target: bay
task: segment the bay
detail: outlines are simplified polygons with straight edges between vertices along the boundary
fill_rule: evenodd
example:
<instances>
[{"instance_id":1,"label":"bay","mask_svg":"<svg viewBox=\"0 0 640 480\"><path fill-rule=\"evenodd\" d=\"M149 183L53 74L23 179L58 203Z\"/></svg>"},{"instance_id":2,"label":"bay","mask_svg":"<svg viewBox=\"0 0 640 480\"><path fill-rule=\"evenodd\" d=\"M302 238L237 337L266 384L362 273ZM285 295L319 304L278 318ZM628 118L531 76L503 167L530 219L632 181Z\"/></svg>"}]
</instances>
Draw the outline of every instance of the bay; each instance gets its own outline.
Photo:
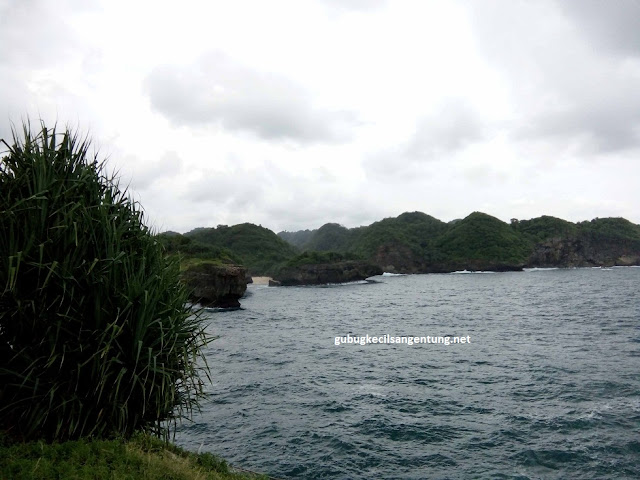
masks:
<instances>
[{"instance_id":1,"label":"bay","mask_svg":"<svg viewBox=\"0 0 640 480\"><path fill-rule=\"evenodd\" d=\"M215 452L235 465L283 478L389 479L452 478L640 478L640 268L589 268L496 273L471 273L373 277L374 282L334 286L273 288L250 285L241 311L208 313L209 332L218 337L206 351L213 379L201 412L178 429L175 442L192 450ZM336 337L355 336L469 337L469 344L336 344Z\"/></svg>"}]
</instances>

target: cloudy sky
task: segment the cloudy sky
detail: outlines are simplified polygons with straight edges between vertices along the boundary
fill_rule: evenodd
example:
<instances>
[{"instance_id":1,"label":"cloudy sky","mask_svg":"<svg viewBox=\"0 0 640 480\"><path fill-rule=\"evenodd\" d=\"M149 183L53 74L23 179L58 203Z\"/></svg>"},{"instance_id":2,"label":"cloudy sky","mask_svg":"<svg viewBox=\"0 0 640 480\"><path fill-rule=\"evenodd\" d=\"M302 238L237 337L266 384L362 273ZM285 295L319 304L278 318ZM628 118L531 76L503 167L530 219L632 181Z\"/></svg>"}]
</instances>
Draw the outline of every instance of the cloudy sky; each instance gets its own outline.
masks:
<instances>
[{"instance_id":1,"label":"cloudy sky","mask_svg":"<svg viewBox=\"0 0 640 480\"><path fill-rule=\"evenodd\" d=\"M0 0L0 138L10 138L11 124L40 118L89 132L99 150L146 211L149 223L159 230L186 231L195 227L252 222L278 231L316 228L329 221L354 227L408 211L422 211L447 222L480 210L506 221L548 214L574 221L618 215L640 224L640 2L636 0L431 0L280 0L260 1Z\"/></svg>"}]
</instances>

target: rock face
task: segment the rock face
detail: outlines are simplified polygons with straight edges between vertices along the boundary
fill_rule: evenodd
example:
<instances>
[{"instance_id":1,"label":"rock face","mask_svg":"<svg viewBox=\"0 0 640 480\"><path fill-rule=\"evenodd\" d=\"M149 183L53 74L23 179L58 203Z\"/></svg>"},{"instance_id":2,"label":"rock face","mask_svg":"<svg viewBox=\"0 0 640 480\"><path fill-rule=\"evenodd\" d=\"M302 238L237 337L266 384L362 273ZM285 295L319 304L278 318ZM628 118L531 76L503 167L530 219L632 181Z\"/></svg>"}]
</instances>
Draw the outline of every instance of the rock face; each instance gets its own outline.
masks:
<instances>
[{"instance_id":1,"label":"rock face","mask_svg":"<svg viewBox=\"0 0 640 480\"><path fill-rule=\"evenodd\" d=\"M278 282L283 286L304 285L314 285L332 283L343 283L363 280L369 277L382 274L383 270L378 266L358 261L343 261L334 263L322 264L310 264L294 267L285 267L276 275L274 280Z\"/></svg>"},{"instance_id":2,"label":"rock face","mask_svg":"<svg viewBox=\"0 0 640 480\"><path fill-rule=\"evenodd\" d=\"M422 262L407 246L401 245L395 245L385 244L378 247L373 258L373 263L380 266L385 272L394 273L423 273L426 269Z\"/></svg>"},{"instance_id":3,"label":"rock face","mask_svg":"<svg viewBox=\"0 0 640 480\"><path fill-rule=\"evenodd\" d=\"M623 242L595 242L587 238L568 237L570 238L555 238L536 245L529 259L529 265L539 267L587 267L591 266L640 265L640 252L631 245L627 245Z\"/></svg>"},{"instance_id":4,"label":"rock face","mask_svg":"<svg viewBox=\"0 0 640 480\"><path fill-rule=\"evenodd\" d=\"M234 265L218 265L210 263L203 263L188 268L181 275L182 280L191 290L191 299L194 303L198 303L205 307L230 308L240 308L239 300L245 293L247 286L247 271L245 267Z\"/></svg>"}]
</instances>

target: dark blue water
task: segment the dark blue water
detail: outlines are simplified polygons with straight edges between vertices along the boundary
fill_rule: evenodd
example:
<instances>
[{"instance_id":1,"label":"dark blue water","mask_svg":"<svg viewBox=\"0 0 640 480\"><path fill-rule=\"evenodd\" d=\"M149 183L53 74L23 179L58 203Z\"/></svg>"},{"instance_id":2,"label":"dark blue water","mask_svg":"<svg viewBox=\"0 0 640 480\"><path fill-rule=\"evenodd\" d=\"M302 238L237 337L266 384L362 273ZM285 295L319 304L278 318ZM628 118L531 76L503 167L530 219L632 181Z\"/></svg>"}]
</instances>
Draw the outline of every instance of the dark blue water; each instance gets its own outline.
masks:
<instances>
[{"instance_id":1,"label":"dark blue water","mask_svg":"<svg viewBox=\"0 0 640 480\"><path fill-rule=\"evenodd\" d=\"M379 283L324 287L274 288L251 286L240 311L209 314L210 332L219 337L207 351L213 379L211 395L193 424L186 424L178 431L177 442L193 450L214 452L235 465L280 477L314 479L533 478L640 478L640 268L535 271L487 274L459 274L374 277ZM471 344L401 344L335 345L335 337L348 335L470 336Z\"/></svg>"}]
</instances>

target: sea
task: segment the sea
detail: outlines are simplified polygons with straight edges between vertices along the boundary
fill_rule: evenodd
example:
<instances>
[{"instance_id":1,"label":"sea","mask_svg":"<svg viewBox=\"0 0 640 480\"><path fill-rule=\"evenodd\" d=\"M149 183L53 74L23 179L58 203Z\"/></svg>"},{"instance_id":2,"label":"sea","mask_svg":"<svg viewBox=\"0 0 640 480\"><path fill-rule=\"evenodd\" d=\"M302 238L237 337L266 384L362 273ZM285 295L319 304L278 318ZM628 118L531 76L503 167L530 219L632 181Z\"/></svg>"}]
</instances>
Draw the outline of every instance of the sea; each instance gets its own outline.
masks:
<instances>
[{"instance_id":1,"label":"sea","mask_svg":"<svg viewBox=\"0 0 640 480\"><path fill-rule=\"evenodd\" d=\"M384 275L354 284L295 287L249 286L240 310L205 313L209 333L217 338L206 349L212 380L200 412L177 428L176 442L190 450L215 453L232 465L283 479L640 479L640 267L532 269L521 272Z\"/></svg>"}]
</instances>

